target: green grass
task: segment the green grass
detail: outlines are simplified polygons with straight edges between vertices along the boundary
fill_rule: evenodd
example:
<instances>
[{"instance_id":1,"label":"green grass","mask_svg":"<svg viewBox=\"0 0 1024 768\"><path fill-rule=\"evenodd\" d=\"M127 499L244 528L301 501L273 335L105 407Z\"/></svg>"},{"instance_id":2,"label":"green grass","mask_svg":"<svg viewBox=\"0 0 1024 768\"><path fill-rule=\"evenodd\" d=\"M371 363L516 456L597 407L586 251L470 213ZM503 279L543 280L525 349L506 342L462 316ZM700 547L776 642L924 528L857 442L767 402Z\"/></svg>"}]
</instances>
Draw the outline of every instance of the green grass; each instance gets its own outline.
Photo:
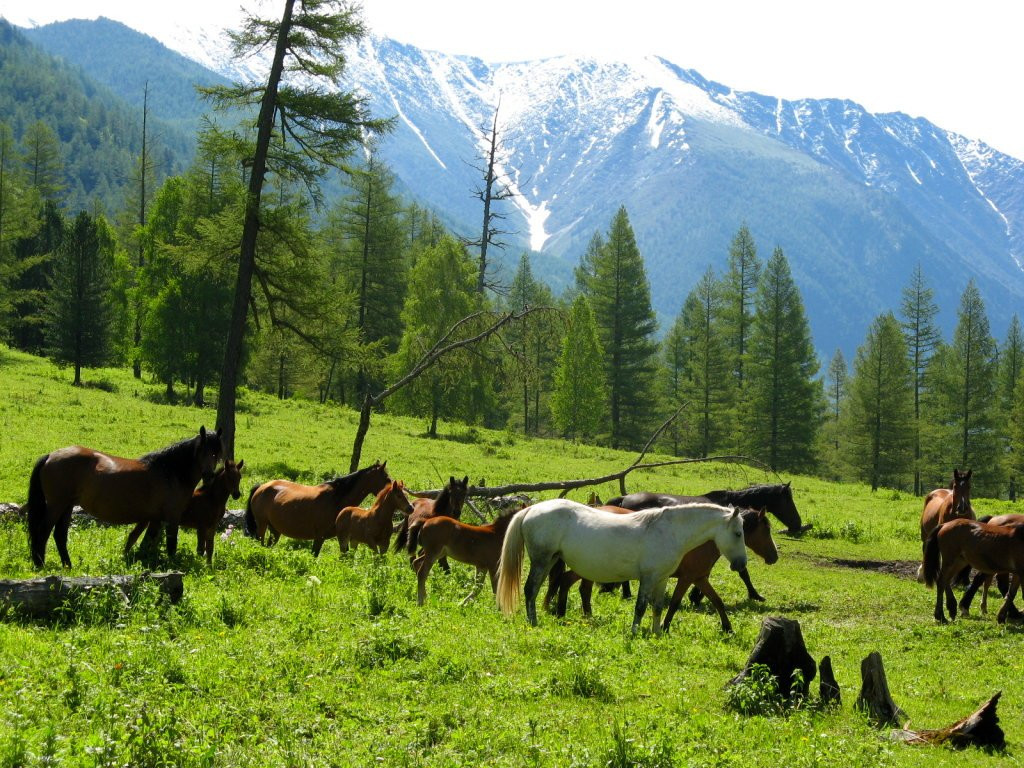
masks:
<instances>
[{"instance_id":1,"label":"green grass","mask_svg":"<svg viewBox=\"0 0 1024 768\"><path fill-rule=\"evenodd\" d=\"M306 546L283 541L270 550L237 534L217 543L212 571L195 554L187 531L177 566L186 572L185 601L167 606L154 590L141 589L128 607L100 592L54 623L0 620L0 765L591 766L825 766L1014 765L1022 763L1024 631L976 616L941 628L932 621L933 593L913 581L870 570L830 566L831 560L914 560L920 557L917 523L922 502L910 495L794 477L794 495L811 533L799 540L777 535L781 559L771 567L752 560L751 574L767 603L747 603L741 581L721 566L713 576L737 632L723 636L713 611L683 608L667 637L630 636L632 605L611 594L594 594L594 619L582 620L575 592L565 621L541 614L538 628L527 627L523 612L505 620L486 591L466 608L457 604L473 584L471 571L456 564L450 577L434 569L424 609L415 606L415 579L403 557L376 558L364 549L342 558L330 541L316 560ZM214 412L158 404L160 387L115 370L88 373L105 388L72 388L65 373L38 359L0 349L0 501L24 501L29 470L39 454L76 442L124 455L138 455L212 425ZM632 455L447 424L447 439L426 440L423 421L376 415L363 457L387 459L391 473L414 488L435 487L452 474L495 484L595 475L626 465ZM245 487L280 475L310 482L346 471L355 421L350 411L245 394L239 419L238 456L246 459ZM729 709L724 683L743 667L765 614L798 618L812 656L831 655L844 702L836 712L801 711L749 718ZM891 743L853 710L861 660L874 649L882 654L894 698L918 728L941 727L968 714L998 689L1004 690L999 716L1010 746L1001 756ZM630 476L629 487L687 493L775 480L742 466L695 465ZM142 571L121 558L124 528L73 527L69 544L77 575ZM0 577L33 577L23 524L10 518L0 523ZM978 512L1009 511L1007 503L976 499ZM51 542L47 565L58 562Z\"/></svg>"}]
</instances>

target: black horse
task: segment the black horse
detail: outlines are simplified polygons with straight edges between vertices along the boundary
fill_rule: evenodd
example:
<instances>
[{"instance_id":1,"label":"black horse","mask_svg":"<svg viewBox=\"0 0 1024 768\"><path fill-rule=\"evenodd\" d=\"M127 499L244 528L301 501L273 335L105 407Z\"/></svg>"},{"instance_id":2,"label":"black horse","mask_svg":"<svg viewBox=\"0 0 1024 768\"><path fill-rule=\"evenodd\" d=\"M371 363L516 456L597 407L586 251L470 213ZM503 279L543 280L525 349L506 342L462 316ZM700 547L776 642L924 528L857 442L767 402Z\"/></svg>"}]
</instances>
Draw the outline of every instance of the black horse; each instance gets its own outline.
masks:
<instances>
[{"instance_id":1,"label":"black horse","mask_svg":"<svg viewBox=\"0 0 1024 768\"><path fill-rule=\"evenodd\" d=\"M721 505L759 509L765 509L786 525L788 533L797 534L810 529L809 525L803 525L792 495L790 483L756 485L742 490L714 490L700 496L687 496L648 492L635 493L609 499L606 504L633 510L638 510L694 502L710 502ZM749 599L760 601L765 600L752 585L748 571L744 568L738 572L747 589ZM693 590L690 595L691 602L698 603L704 594L698 590Z\"/></svg>"}]
</instances>

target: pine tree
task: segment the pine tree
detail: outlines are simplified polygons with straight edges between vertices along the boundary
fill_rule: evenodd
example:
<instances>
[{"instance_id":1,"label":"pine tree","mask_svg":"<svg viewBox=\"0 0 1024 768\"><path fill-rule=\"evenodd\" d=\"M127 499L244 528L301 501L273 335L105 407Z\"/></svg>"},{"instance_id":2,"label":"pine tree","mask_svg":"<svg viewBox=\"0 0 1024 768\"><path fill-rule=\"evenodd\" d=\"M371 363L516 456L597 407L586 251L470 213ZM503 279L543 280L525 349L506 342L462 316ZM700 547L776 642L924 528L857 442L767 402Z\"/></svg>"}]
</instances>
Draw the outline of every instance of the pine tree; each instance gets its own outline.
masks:
<instances>
[{"instance_id":1,"label":"pine tree","mask_svg":"<svg viewBox=\"0 0 1024 768\"><path fill-rule=\"evenodd\" d=\"M604 244L594 262L594 274L588 285L587 296L592 307L605 353L605 371L609 389L610 411L610 443L615 448L634 448L642 445L657 412L654 382L656 367L656 345L653 339L656 322L650 299L650 289L643 263L625 207L621 207L615 215Z\"/></svg>"},{"instance_id":2,"label":"pine tree","mask_svg":"<svg viewBox=\"0 0 1024 768\"><path fill-rule=\"evenodd\" d=\"M913 427L914 453L914 495L923 495L921 470L922 454L922 431L921 404L922 396L928 386L926 374L932 356L941 342L941 335L935 323L938 307L934 300L934 294L925 279L920 263L918 263L907 287L903 288L901 310L903 331L905 336L914 379L914 423Z\"/></svg>"},{"instance_id":3,"label":"pine tree","mask_svg":"<svg viewBox=\"0 0 1024 768\"><path fill-rule=\"evenodd\" d=\"M740 227L730 244L727 268L723 281L722 296L722 311L736 386L742 391L745 384L745 364L748 354L748 346L752 327L756 296L762 267L753 238L745 222Z\"/></svg>"},{"instance_id":4,"label":"pine tree","mask_svg":"<svg viewBox=\"0 0 1024 768\"><path fill-rule=\"evenodd\" d=\"M935 442L935 454L931 458L930 475L937 479L948 475L950 466L974 470L973 486L976 493L997 495L1001 486L1001 456L998 425L997 349L995 340L990 335L989 324L982 299L972 279L962 294L952 343L940 349L933 357L928 372L933 378L927 417L940 431Z\"/></svg>"},{"instance_id":5,"label":"pine tree","mask_svg":"<svg viewBox=\"0 0 1024 768\"><path fill-rule=\"evenodd\" d=\"M886 313L874 321L863 344L858 349L854 364L854 372L849 387L850 463L860 478L870 483L873 491L881 486L901 487L904 480L912 475L913 426L913 377L905 341L899 323L891 313Z\"/></svg>"},{"instance_id":6,"label":"pine tree","mask_svg":"<svg viewBox=\"0 0 1024 768\"><path fill-rule=\"evenodd\" d=\"M690 404L689 411L693 416L690 422L692 426L690 438L684 448L697 457L705 457L725 447L729 438L733 388L726 341L722 333L720 319L722 297L713 272L709 267L688 298L683 308L682 322L689 349L683 398Z\"/></svg>"},{"instance_id":7,"label":"pine tree","mask_svg":"<svg viewBox=\"0 0 1024 768\"><path fill-rule=\"evenodd\" d=\"M607 391L601 374L603 355L595 320L586 296L579 294L571 307L567 330L555 375L555 384L551 399L552 417L556 428L562 436L575 440L591 439L600 431L607 404Z\"/></svg>"},{"instance_id":8,"label":"pine tree","mask_svg":"<svg viewBox=\"0 0 1024 768\"><path fill-rule=\"evenodd\" d=\"M1000 412L1005 414L1013 412L1017 389L1024 376L1024 336L1018 316L1013 314L1006 338L1000 350L999 361L999 404ZM1005 429L1001 430L1008 484L1008 496L1011 501L1015 501L1017 494L1017 474L1014 468L1016 463L1013 455L1014 449L1011 426L1007 425Z\"/></svg>"},{"instance_id":9,"label":"pine tree","mask_svg":"<svg viewBox=\"0 0 1024 768\"><path fill-rule=\"evenodd\" d=\"M109 299L108 295L113 259L113 234L105 221L81 212L65 231L54 257L54 269L48 301L46 336L49 355L60 364L68 364L74 367L74 385L81 385L81 368L102 365L108 361L111 348Z\"/></svg>"},{"instance_id":10,"label":"pine tree","mask_svg":"<svg viewBox=\"0 0 1024 768\"><path fill-rule=\"evenodd\" d=\"M761 275L755 300L755 309L745 370L740 439L750 453L764 460L776 470L808 471L813 468L815 439L821 422L824 400L820 381L815 379L819 366L814 351L802 301L781 248L776 248Z\"/></svg>"}]
</instances>

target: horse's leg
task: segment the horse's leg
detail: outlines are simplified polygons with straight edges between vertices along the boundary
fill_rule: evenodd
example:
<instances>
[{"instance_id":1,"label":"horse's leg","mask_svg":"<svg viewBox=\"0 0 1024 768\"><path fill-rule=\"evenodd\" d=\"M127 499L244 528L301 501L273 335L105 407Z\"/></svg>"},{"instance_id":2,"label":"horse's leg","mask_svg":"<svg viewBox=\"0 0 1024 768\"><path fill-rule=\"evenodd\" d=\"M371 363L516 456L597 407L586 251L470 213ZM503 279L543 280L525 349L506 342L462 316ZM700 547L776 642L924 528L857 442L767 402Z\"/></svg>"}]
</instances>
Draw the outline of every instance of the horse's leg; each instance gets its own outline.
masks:
<instances>
[{"instance_id":1,"label":"horse's leg","mask_svg":"<svg viewBox=\"0 0 1024 768\"><path fill-rule=\"evenodd\" d=\"M216 531L216 527L212 525L208 527L205 533L205 553L208 566L212 566L212 561Z\"/></svg>"},{"instance_id":2,"label":"horse's leg","mask_svg":"<svg viewBox=\"0 0 1024 768\"><path fill-rule=\"evenodd\" d=\"M563 572L557 580L557 596L556 607L553 614L560 618L564 618L567 612L567 603L569 591L574 581L567 572Z\"/></svg>"},{"instance_id":3,"label":"horse's leg","mask_svg":"<svg viewBox=\"0 0 1024 768\"><path fill-rule=\"evenodd\" d=\"M581 600L582 612L585 617L592 617L592 595L594 583L589 580L581 579L579 589Z\"/></svg>"},{"instance_id":4,"label":"horse's leg","mask_svg":"<svg viewBox=\"0 0 1024 768\"><path fill-rule=\"evenodd\" d=\"M709 599L717 611L720 617L723 632L730 633L732 632L731 624L727 616L724 604L717 592L710 583L707 577L704 577L695 583Z\"/></svg>"},{"instance_id":5,"label":"horse's leg","mask_svg":"<svg viewBox=\"0 0 1024 768\"><path fill-rule=\"evenodd\" d=\"M68 532L72 518L72 510L69 508L57 521L53 531L53 536L62 564L66 568L71 568L72 564L67 547L67 542Z\"/></svg>"},{"instance_id":6,"label":"horse's leg","mask_svg":"<svg viewBox=\"0 0 1024 768\"><path fill-rule=\"evenodd\" d=\"M704 593L694 584L692 588L689 593L689 597L690 603L694 606L698 606L703 599Z\"/></svg>"},{"instance_id":7,"label":"horse's leg","mask_svg":"<svg viewBox=\"0 0 1024 768\"><path fill-rule=\"evenodd\" d=\"M319 556L322 547L325 540L325 538L318 538L314 540L313 547L313 555L315 558Z\"/></svg>"},{"instance_id":8,"label":"horse's leg","mask_svg":"<svg viewBox=\"0 0 1024 768\"><path fill-rule=\"evenodd\" d=\"M936 593L934 613L934 617L936 621L943 624L948 623L943 611L942 602L945 585L941 571L935 582Z\"/></svg>"},{"instance_id":9,"label":"horse's leg","mask_svg":"<svg viewBox=\"0 0 1024 768\"><path fill-rule=\"evenodd\" d=\"M557 558L553 564L548 576L548 587L545 594L542 605L545 610L551 612L551 602L553 597L561 592L561 582L565 569L565 563L561 558ZM556 615L565 615L563 614L557 614L557 607L556 610Z\"/></svg>"},{"instance_id":10,"label":"horse's leg","mask_svg":"<svg viewBox=\"0 0 1024 768\"><path fill-rule=\"evenodd\" d=\"M649 598L652 606L652 631L655 636L660 636L662 632L661 620L661 615L664 608L666 594L665 589L667 579L663 579L654 585ZM643 588L643 582L641 582L641 591Z\"/></svg>"},{"instance_id":11,"label":"horse's leg","mask_svg":"<svg viewBox=\"0 0 1024 768\"><path fill-rule=\"evenodd\" d=\"M632 596L630 583L628 580L621 583L621 595L622 599L630 599Z\"/></svg>"},{"instance_id":12,"label":"horse's leg","mask_svg":"<svg viewBox=\"0 0 1024 768\"><path fill-rule=\"evenodd\" d=\"M1021 583L1021 577L1020 573L1012 573L1009 589L1002 605L997 615L997 623L1001 624L1006 622L1008 615L1010 606L1011 606Z\"/></svg>"},{"instance_id":13,"label":"horse's leg","mask_svg":"<svg viewBox=\"0 0 1024 768\"><path fill-rule=\"evenodd\" d=\"M676 585L672 595L664 618L662 627L664 631L668 631L672 620L681 603L683 597L691 582L683 578L677 578Z\"/></svg>"},{"instance_id":14,"label":"horse's leg","mask_svg":"<svg viewBox=\"0 0 1024 768\"><path fill-rule=\"evenodd\" d=\"M147 529L149 522L140 522L132 529L127 538L123 549L123 553L126 560L128 559L131 550L134 545L143 531Z\"/></svg>"},{"instance_id":15,"label":"horse's leg","mask_svg":"<svg viewBox=\"0 0 1024 768\"><path fill-rule=\"evenodd\" d=\"M748 569L745 567L737 572L741 579L744 583L747 589L747 593L748 599L761 602L765 602L765 598L757 592L753 585L749 575Z\"/></svg>"},{"instance_id":16,"label":"horse's leg","mask_svg":"<svg viewBox=\"0 0 1024 768\"><path fill-rule=\"evenodd\" d=\"M167 522L167 550L169 558L173 558L176 556L178 541L178 534L179 528L178 524L170 521Z\"/></svg>"},{"instance_id":17,"label":"horse's leg","mask_svg":"<svg viewBox=\"0 0 1024 768\"><path fill-rule=\"evenodd\" d=\"M482 588L486 572L485 569L477 567L476 574L475 583L469 594L460 602L460 606L464 606L474 599Z\"/></svg>"},{"instance_id":18,"label":"horse's leg","mask_svg":"<svg viewBox=\"0 0 1024 768\"><path fill-rule=\"evenodd\" d=\"M442 557L436 562L446 574L451 574L451 569L446 557Z\"/></svg>"},{"instance_id":19,"label":"horse's leg","mask_svg":"<svg viewBox=\"0 0 1024 768\"><path fill-rule=\"evenodd\" d=\"M960 601L959 606L961 614L965 617L969 615L969 609L975 595L979 588L982 588L982 604L981 611L984 615L987 611L987 591L990 581L990 577L986 574L978 572L972 582L965 591Z\"/></svg>"},{"instance_id":20,"label":"horse's leg","mask_svg":"<svg viewBox=\"0 0 1024 768\"><path fill-rule=\"evenodd\" d=\"M424 606L426 599L426 584L427 578L436 558L431 558L425 551L413 560L413 569L417 575L417 606Z\"/></svg>"},{"instance_id":21,"label":"horse's leg","mask_svg":"<svg viewBox=\"0 0 1024 768\"><path fill-rule=\"evenodd\" d=\"M531 552L531 564L529 573L524 586L524 593L527 617L531 625L537 626L536 599L542 584L552 566L554 558L554 553L537 553L537 557Z\"/></svg>"}]
</instances>

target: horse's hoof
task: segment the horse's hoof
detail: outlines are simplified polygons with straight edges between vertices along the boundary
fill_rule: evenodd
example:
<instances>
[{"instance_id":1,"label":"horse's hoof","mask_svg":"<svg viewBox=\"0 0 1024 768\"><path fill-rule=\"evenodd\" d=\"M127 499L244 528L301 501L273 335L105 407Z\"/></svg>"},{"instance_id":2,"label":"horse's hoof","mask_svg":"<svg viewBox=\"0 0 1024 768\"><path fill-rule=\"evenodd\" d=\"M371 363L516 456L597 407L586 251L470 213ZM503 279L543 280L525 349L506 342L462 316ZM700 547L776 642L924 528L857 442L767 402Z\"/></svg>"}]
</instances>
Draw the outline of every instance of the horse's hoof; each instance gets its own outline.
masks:
<instances>
[{"instance_id":1,"label":"horse's hoof","mask_svg":"<svg viewBox=\"0 0 1024 768\"><path fill-rule=\"evenodd\" d=\"M766 602L766 598L756 592L755 594L749 596L749 599L760 602Z\"/></svg>"}]
</instances>

